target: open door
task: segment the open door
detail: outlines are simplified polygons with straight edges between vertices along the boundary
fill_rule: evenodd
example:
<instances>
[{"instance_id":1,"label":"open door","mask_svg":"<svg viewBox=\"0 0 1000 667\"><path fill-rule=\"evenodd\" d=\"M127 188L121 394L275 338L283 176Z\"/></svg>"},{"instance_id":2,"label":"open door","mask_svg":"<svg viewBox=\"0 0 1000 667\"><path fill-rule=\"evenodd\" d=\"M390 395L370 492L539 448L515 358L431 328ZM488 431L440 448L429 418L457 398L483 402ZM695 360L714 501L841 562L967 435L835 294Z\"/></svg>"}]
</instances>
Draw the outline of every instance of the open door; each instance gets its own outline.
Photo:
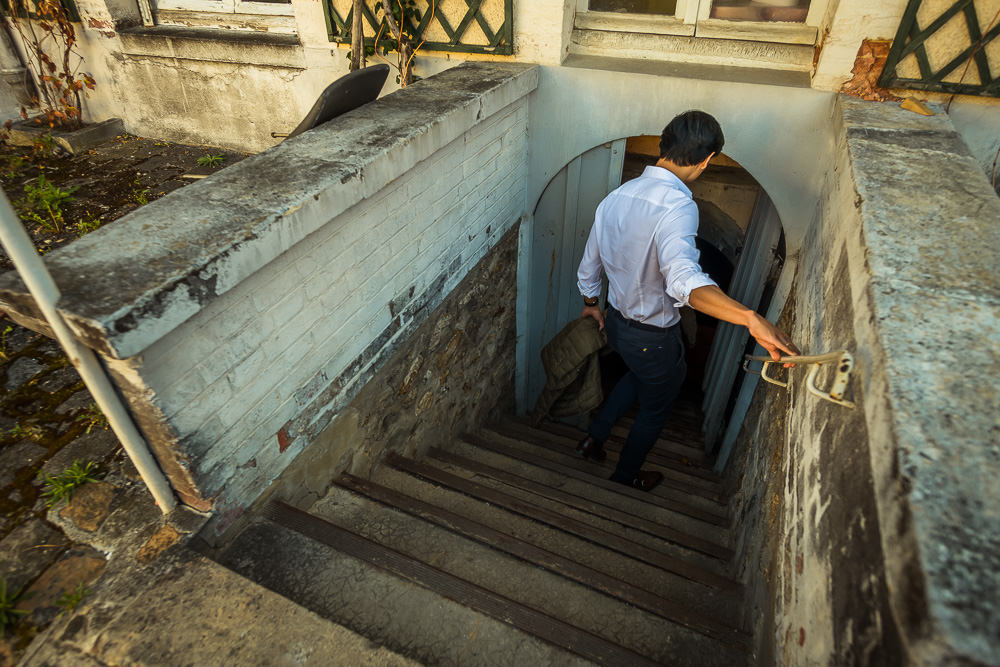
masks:
<instances>
[{"instance_id":1,"label":"open door","mask_svg":"<svg viewBox=\"0 0 1000 667\"><path fill-rule=\"evenodd\" d=\"M533 215L527 276L519 279L519 295L526 299L527 326L525 331L524 354L519 356L518 375L525 384L524 393L525 405L518 405L520 413L530 410L546 382L540 360L540 353L543 346L568 323L579 316L582 304L576 285L576 271L584 250L597 207L607 194L620 185L625 151L625 139L598 146L577 157L552 178L539 200Z\"/></svg>"}]
</instances>

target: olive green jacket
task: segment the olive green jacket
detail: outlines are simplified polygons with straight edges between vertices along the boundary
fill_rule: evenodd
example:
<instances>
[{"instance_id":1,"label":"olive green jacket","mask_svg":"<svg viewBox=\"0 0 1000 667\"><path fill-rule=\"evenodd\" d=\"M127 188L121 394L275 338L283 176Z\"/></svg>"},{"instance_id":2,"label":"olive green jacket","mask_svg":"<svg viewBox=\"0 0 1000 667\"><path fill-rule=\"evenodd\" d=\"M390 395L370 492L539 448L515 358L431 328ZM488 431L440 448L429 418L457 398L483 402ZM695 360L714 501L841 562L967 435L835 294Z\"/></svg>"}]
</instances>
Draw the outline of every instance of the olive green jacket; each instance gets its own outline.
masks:
<instances>
[{"instance_id":1,"label":"olive green jacket","mask_svg":"<svg viewBox=\"0 0 1000 667\"><path fill-rule=\"evenodd\" d=\"M542 349L541 358L546 374L546 384L536 403L531 419L536 424L547 416L562 417L586 413L599 406L603 399L601 384L598 353L606 343L606 335L598 329L598 323L592 318L588 317L574 320L565 327Z\"/></svg>"}]
</instances>

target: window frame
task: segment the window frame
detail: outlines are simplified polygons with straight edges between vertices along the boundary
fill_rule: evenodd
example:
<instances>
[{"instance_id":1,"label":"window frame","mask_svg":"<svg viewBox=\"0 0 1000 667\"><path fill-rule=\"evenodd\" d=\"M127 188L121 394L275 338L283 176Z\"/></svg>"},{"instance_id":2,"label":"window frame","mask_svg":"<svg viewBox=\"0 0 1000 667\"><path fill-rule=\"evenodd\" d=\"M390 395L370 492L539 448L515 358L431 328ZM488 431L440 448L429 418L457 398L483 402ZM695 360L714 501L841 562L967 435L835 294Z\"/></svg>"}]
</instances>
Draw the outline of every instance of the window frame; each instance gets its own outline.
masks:
<instances>
[{"instance_id":1,"label":"window frame","mask_svg":"<svg viewBox=\"0 0 1000 667\"><path fill-rule=\"evenodd\" d=\"M806 20L802 23L788 22L739 21L727 19L715 19L710 17L713 0L677 0L676 8L673 16L590 11L589 0L578 0L574 28L582 30L592 30L684 36L699 38L743 40L804 45L813 45L817 43L820 26L825 16L829 0L811 0Z\"/></svg>"},{"instance_id":2,"label":"window frame","mask_svg":"<svg viewBox=\"0 0 1000 667\"><path fill-rule=\"evenodd\" d=\"M155 11L186 11L225 15L241 14L246 15L275 16L294 16L293 6L291 2L284 3L266 2L255 2L251 0L156 0Z\"/></svg>"}]
</instances>

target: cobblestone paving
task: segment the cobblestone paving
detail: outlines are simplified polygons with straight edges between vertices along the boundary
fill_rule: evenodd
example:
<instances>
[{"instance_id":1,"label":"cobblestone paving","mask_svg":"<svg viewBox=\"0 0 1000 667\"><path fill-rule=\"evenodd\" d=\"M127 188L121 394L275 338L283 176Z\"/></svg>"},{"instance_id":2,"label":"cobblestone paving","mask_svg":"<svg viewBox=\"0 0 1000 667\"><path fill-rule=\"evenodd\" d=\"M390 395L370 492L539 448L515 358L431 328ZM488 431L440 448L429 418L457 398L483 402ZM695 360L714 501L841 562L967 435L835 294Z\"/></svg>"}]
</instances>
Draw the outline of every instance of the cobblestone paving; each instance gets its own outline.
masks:
<instances>
[{"instance_id":1,"label":"cobblestone paving","mask_svg":"<svg viewBox=\"0 0 1000 667\"><path fill-rule=\"evenodd\" d=\"M79 376L55 341L19 326L5 316L0 318L0 334L4 334L0 362L0 575L6 585L7 600L17 599L18 619L4 629L4 636L0 643L0 664L12 664L34 635L85 594L89 585L100 575L105 563L104 555L70 539L50 521L50 512L75 523L83 530L94 530L107 514L115 485L104 481L80 487L70 502L57 502L50 508L44 492L46 476L57 475L77 462L97 464L97 477L120 478L124 459L117 442Z\"/></svg>"},{"instance_id":2,"label":"cobblestone paving","mask_svg":"<svg viewBox=\"0 0 1000 667\"><path fill-rule=\"evenodd\" d=\"M32 638L84 596L105 569L106 556L83 542L97 535L109 514L128 499L127 491L141 482L78 374L54 340L20 326L0 311L0 584L5 584L5 595L0 595L0 610L9 600L20 612L0 632L0 667L15 663ZM221 154L227 167L246 155L123 135L79 156L24 162L17 175L5 174L3 186L7 195L16 201L25 183L42 173L66 187L79 186L66 217L71 222L88 210L107 224L147 201L190 183L180 175L190 172L210 173L216 169L197 166L198 157L212 151ZM61 501L50 506L45 495L46 476L58 475L76 462L96 464L98 482L82 485L69 502ZM36 246L45 251L72 241L77 236L68 228L60 234L39 234L29 228ZM0 248L0 272L11 267L6 255Z\"/></svg>"}]
</instances>

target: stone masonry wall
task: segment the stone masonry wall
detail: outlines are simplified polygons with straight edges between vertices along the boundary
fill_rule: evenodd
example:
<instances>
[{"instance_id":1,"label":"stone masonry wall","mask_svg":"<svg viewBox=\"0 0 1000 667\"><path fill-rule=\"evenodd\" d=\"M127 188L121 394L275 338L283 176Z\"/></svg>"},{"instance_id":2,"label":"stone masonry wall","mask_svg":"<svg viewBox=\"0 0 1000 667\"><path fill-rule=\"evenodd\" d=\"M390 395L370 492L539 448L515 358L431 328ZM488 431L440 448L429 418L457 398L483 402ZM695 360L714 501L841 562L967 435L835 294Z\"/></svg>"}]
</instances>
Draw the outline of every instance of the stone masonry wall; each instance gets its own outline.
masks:
<instances>
[{"instance_id":1,"label":"stone masonry wall","mask_svg":"<svg viewBox=\"0 0 1000 667\"><path fill-rule=\"evenodd\" d=\"M515 294L518 236L516 227L511 229L375 374L339 414L290 465L268 492L300 506L307 506L324 495L330 482L343 470L367 477L373 464L389 449L407 456L418 456L431 447L446 447L451 438L513 410L515 319Z\"/></svg>"},{"instance_id":2,"label":"stone masonry wall","mask_svg":"<svg viewBox=\"0 0 1000 667\"><path fill-rule=\"evenodd\" d=\"M997 454L998 338L995 275L985 269L997 263L999 203L947 117L921 118L894 107L841 97L834 111L839 143L815 223L799 257L795 283L781 319L798 345L810 355L845 348L856 358L848 397L858 405L853 411L807 394L804 369L792 369L788 391L761 382L740 439L741 457L730 473L743 481L736 495L734 521L742 530L735 546L750 599L745 618L755 632L759 664L996 664L998 597L995 497L1000 464ZM975 385L962 375L965 366L978 369ZM820 373L821 388L830 375ZM923 187L933 177L936 188Z\"/></svg>"}]
</instances>

